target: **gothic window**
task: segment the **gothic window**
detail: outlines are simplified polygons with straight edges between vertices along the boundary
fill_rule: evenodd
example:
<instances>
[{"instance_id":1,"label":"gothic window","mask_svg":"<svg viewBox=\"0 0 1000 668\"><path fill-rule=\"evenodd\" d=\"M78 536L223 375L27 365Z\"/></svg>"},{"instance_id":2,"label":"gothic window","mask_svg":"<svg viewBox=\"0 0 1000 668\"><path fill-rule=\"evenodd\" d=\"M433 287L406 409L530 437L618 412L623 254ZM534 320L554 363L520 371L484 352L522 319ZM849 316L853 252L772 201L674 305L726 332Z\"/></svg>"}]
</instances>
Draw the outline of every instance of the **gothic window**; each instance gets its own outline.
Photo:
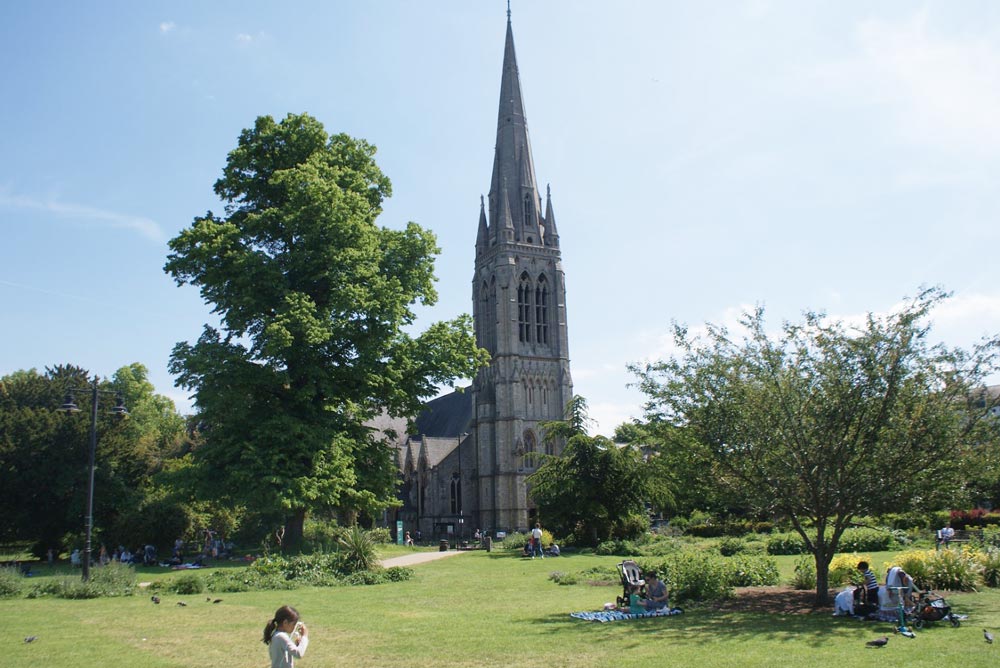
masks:
<instances>
[{"instance_id":1,"label":"gothic window","mask_svg":"<svg viewBox=\"0 0 1000 668\"><path fill-rule=\"evenodd\" d=\"M524 218L524 226L526 231L531 229L535 226L533 204L531 194L527 193L524 198L524 204L523 208Z\"/></svg>"},{"instance_id":2,"label":"gothic window","mask_svg":"<svg viewBox=\"0 0 1000 668\"><path fill-rule=\"evenodd\" d=\"M490 332L495 328L489 317L491 312L488 285L484 282L481 289L479 314L480 312L479 330L479 340L481 345L492 353L494 352L490 345Z\"/></svg>"},{"instance_id":3,"label":"gothic window","mask_svg":"<svg viewBox=\"0 0 1000 668\"><path fill-rule=\"evenodd\" d=\"M532 430L526 430L523 434L523 439L525 455L525 460L528 466L534 466L536 462L534 456L537 450L537 440Z\"/></svg>"},{"instance_id":4,"label":"gothic window","mask_svg":"<svg viewBox=\"0 0 1000 668\"><path fill-rule=\"evenodd\" d=\"M519 341L529 343L532 341L532 291L531 280L527 273L521 273L517 294L518 310Z\"/></svg>"},{"instance_id":5,"label":"gothic window","mask_svg":"<svg viewBox=\"0 0 1000 668\"><path fill-rule=\"evenodd\" d=\"M461 485L461 480L457 473L455 473L451 481L450 490L450 512L453 514L459 514L462 510Z\"/></svg>"},{"instance_id":6,"label":"gothic window","mask_svg":"<svg viewBox=\"0 0 1000 668\"><path fill-rule=\"evenodd\" d=\"M545 275L544 274L539 277L537 285L535 289L535 309L536 341L543 344L548 344L548 289Z\"/></svg>"}]
</instances>

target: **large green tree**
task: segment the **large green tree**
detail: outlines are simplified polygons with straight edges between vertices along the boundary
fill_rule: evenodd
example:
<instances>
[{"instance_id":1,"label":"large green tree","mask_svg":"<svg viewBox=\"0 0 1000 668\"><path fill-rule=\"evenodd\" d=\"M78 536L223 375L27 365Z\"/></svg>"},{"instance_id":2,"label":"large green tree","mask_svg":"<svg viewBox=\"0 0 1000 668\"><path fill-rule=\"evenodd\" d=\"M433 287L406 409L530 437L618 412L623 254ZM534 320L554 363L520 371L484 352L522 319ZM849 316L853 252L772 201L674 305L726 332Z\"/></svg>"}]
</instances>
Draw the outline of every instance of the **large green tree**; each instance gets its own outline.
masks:
<instances>
[{"instance_id":1,"label":"large green tree","mask_svg":"<svg viewBox=\"0 0 1000 668\"><path fill-rule=\"evenodd\" d=\"M762 308L743 315L743 338L734 338L723 328L710 325L704 338L692 339L683 328L676 328L679 355L635 370L648 397L647 416L652 425L662 425L668 438L679 426L710 472L758 509L788 518L816 560L818 603L828 601L828 568L843 532L856 516L934 505L941 492L951 489L962 457L991 439L997 423L986 418L989 407L978 401L984 380L996 371L1000 339L985 340L969 352L928 343L930 312L948 296L938 289L928 289L888 316L869 315L862 325L853 326L808 312L801 323L785 323L779 335L768 335Z\"/></svg>"},{"instance_id":2,"label":"large green tree","mask_svg":"<svg viewBox=\"0 0 1000 668\"><path fill-rule=\"evenodd\" d=\"M57 411L70 388L87 389L93 381L86 370L70 364L47 368L43 374L35 370L18 371L0 378L0 508L4 508L4 520L0 525L0 539L33 541L36 553L43 554L47 548L67 547L84 528L90 428L88 391L74 395L83 414L67 415ZM101 408L111 407L109 392L121 392L131 413L125 420L99 409L94 494L95 532L100 539L122 542L149 540L145 534L127 535L118 529L119 521L142 503L149 492L153 476L178 452L186 436L183 418L177 414L170 399L156 394L140 363L120 368L113 378L100 381Z\"/></svg>"},{"instance_id":3,"label":"large green tree","mask_svg":"<svg viewBox=\"0 0 1000 668\"><path fill-rule=\"evenodd\" d=\"M281 510L286 516L285 543L297 544L307 511L338 509L374 513L393 502L391 445L364 424L382 411L395 416L413 415L439 385L472 375L487 353L476 347L468 316L433 324L417 337L407 333L415 319L414 305L435 303L433 263L438 250L434 235L411 222L401 231L376 225L384 199L391 194L390 182L374 162L375 147L343 134L328 135L316 118L292 114L279 122L266 115L241 134L214 189L225 202L225 217L208 212L172 240L165 269L178 283L195 285L220 319L219 327L206 326L196 344L179 343L172 353L171 368L183 386L194 391L204 442L194 456L210 477L211 492L259 510Z\"/></svg>"},{"instance_id":4,"label":"large green tree","mask_svg":"<svg viewBox=\"0 0 1000 668\"><path fill-rule=\"evenodd\" d=\"M528 478L532 496L547 527L559 535L572 536L578 544L595 545L610 538L630 538L648 527L647 503L664 504L669 494L662 478L658 476L656 462L646 462L642 449L637 445L617 444L602 436L590 437L587 432L589 423L586 402L582 397L574 396L566 407L566 420L545 422L541 425L545 441L559 440L566 444L560 455L541 455L542 462L537 471Z\"/></svg>"}]
</instances>

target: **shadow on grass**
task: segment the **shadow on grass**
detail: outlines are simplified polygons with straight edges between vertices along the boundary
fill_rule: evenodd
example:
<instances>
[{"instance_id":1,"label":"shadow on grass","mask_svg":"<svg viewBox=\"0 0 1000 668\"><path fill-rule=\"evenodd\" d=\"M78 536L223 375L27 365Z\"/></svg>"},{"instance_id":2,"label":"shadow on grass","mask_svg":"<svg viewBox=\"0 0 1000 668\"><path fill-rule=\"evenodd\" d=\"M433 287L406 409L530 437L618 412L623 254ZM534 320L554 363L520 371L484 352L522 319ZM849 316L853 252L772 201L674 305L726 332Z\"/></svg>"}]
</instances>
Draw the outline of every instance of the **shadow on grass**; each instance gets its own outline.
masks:
<instances>
[{"instance_id":1,"label":"shadow on grass","mask_svg":"<svg viewBox=\"0 0 1000 668\"><path fill-rule=\"evenodd\" d=\"M803 644L817 648L849 639L862 643L880 636L893 636L892 624L884 622L866 622L844 618L833 619L828 613L815 613L800 615L776 615L745 613L724 613L694 609L677 616L634 619L602 623L570 617L569 613L548 615L526 622L544 625L547 630L570 633L585 637L587 642L620 642L623 630L639 635L644 642L661 638L668 639L671 644L706 645L719 640L742 642L751 640ZM941 630L928 627L919 632L932 634Z\"/></svg>"}]
</instances>

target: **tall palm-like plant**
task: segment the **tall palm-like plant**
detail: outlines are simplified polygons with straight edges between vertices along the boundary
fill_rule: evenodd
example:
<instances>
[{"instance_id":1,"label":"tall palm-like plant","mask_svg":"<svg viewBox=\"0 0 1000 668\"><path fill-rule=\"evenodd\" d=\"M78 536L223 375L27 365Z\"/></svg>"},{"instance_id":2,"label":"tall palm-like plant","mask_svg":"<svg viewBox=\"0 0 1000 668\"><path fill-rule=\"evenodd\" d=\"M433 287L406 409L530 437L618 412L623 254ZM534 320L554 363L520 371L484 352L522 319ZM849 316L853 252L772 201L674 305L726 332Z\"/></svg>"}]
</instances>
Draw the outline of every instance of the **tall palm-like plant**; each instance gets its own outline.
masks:
<instances>
[{"instance_id":1,"label":"tall palm-like plant","mask_svg":"<svg viewBox=\"0 0 1000 668\"><path fill-rule=\"evenodd\" d=\"M369 533L354 525L338 539L339 550L344 556L345 565L349 572L369 570L377 563L376 545Z\"/></svg>"}]
</instances>

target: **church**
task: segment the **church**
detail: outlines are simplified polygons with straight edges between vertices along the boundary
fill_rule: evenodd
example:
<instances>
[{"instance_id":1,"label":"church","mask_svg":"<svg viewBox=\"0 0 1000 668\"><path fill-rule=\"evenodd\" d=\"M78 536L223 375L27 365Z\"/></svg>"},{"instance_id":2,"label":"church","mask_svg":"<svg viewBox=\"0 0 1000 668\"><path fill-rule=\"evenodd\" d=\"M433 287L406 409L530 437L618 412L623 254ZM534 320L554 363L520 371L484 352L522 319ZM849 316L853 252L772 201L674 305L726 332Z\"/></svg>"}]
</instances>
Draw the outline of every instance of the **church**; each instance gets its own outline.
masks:
<instances>
[{"instance_id":1,"label":"church","mask_svg":"<svg viewBox=\"0 0 1000 668\"><path fill-rule=\"evenodd\" d=\"M568 350L565 281L551 191L546 187L544 204L535 172L508 8L494 158L489 193L480 206L472 283L473 317L477 344L491 353L491 364L479 371L471 386L430 401L417 419L413 431L397 448L397 462L402 480L399 497L403 505L394 512L403 529L429 538L469 539L477 529L489 532L523 530L534 525L536 514L527 478L539 466L535 453L557 454L561 444L545 444L539 423L561 419L573 392Z\"/></svg>"}]
</instances>

